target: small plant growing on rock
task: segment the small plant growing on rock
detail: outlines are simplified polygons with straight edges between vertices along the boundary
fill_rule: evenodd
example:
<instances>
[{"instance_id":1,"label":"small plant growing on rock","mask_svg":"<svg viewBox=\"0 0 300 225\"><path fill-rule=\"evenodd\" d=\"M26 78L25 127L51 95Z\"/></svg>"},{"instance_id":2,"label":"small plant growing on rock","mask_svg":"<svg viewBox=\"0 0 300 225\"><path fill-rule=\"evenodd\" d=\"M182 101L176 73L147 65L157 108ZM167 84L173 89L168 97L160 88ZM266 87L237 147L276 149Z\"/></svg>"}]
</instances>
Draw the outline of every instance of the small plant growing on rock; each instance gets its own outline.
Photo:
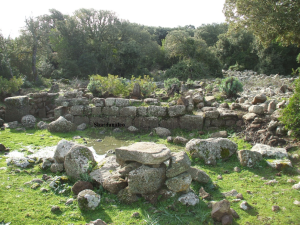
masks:
<instances>
[{"instance_id":1,"label":"small plant growing on rock","mask_svg":"<svg viewBox=\"0 0 300 225\"><path fill-rule=\"evenodd\" d=\"M233 77L229 77L224 79L223 79L220 85L219 86L221 90L225 93L228 98L233 97L237 97L237 93L243 91L243 86L241 82L237 79Z\"/></svg>"}]
</instances>

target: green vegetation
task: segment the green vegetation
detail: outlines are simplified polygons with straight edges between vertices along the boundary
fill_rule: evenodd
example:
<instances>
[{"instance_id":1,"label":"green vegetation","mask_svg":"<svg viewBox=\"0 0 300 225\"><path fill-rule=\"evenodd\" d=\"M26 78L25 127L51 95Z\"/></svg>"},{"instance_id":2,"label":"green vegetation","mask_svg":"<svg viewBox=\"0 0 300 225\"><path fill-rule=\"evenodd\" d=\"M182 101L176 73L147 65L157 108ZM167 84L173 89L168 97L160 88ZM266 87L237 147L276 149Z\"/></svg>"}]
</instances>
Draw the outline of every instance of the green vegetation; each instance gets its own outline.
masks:
<instances>
[{"instance_id":1,"label":"green vegetation","mask_svg":"<svg viewBox=\"0 0 300 225\"><path fill-rule=\"evenodd\" d=\"M168 79L164 81L164 86L167 91L169 91L171 88L173 84L177 85L180 89L181 83L178 78L168 78Z\"/></svg>"},{"instance_id":2,"label":"green vegetation","mask_svg":"<svg viewBox=\"0 0 300 225\"><path fill-rule=\"evenodd\" d=\"M22 78L18 78L14 77L8 80L7 79L0 76L0 96L2 95L14 93L14 92L18 91L23 83L23 82Z\"/></svg>"},{"instance_id":3,"label":"green vegetation","mask_svg":"<svg viewBox=\"0 0 300 225\"><path fill-rule=\"evenodd\" d=\"M228 96L226 97L236 97L238 92L244 91L243 90L243 86L241 82L237 79L233 77L229 77L224 79L223 79L220 85L219 86L223 92Z\"/></svg>"},{"instance_id":4,"label":"green vegetation","mask_svg":"<svg viewBox=\"0 0 300 225\"><path fill-rule=\"evenodd\" d=\"M93 96L97 97L113 95L113 96L128 97L129 95L132 91L134 87L135 83L140 83L139 84L141 88L141 92L144 97L148 97L151 93L155 91L157 85L153 82L153 78L150 78L149 75L144 75L144 78L138 77L136 78L132 75L131 82L127 81L127 79L112 75L109 74L107 77L105 77L98 75L94 75L90 76L90 81L87 87L88 90L93 93Z\"/></svg>"},{"instance_id":5,"label":"green vegetation","mask_svg":"<svg viewBox=\"0 0 300 225\"><path fill-rule=\"evenodd\" d=\"M56 190L51 190L48 183L44 182L41 186L34 189L33 184L25 184L33 179L41 178L44 173L54 178L56 176L48 170L41 170L38 164L28 169L22 169L6 165L5 156L0 152L0 167L6 167L8 170L0 170L1 183L0 202L0 221L11 222L17 224L21 221L25 224L84 224L99 218L110 224L214 224L210 216L211 209L207 207L208 200L200 200L199 204L193 207L182 206L177 200L178 196L162 201L155 205L148 204L142 199L135 203L128 205L119 202L116 196L107 192L101 187L95 187L94 191L101 195L101 202L95 211L80 211L76 199L71 205L64 205L68 199L74 197L70 190L74 183L67 178L61 179L59 186ZM279 172L267 166L264 161L255 168L241 167L241 172L233 172L233 167L240 166L237 157L234 155L226 161L219 160L217 166L210 166L203 164L202 160L192 158L192 165L206 172L211 178L213 182L203 185L193 182L191 188L197 193L201 186L213 196L212 200L217 201L224 199L221 193L236 189L253 208L247 212L239 208L240 202L231 202L231 206L239 214L240 218L235 220L234 224L296 224L300 219L296 212L299 207L293 204L293 200L298 200L299 191L291 189L292 184L286 183L288 179L298 180L295 171L299 166L299 162L294 163L294 169L284 169L279 177L274 175ZM29 130L25 132L18 132L8 129L1 131L1 142L13 150L21 149L25 146L30 145L37 147L50 146L55 145L62 138L70 140L74 136L80 135L89 142L93 137L100 138L97 129L90 129L83 132L78 131L64 134L52 134L46 131L34 130ZM165 144L173 151L180 151L185 150L183 146L167 143L167 141L155 135L150 137L147 132L143 132L135 134L127 133L114 133L107 129L107 135L112 135L117 138L127 140L128 144L138 141L152 141ZM172 136L182 136L189 139L199 137L197 131L189 132L174 129ZM233 134L232 131L228 131L231 135L233 140L237 142L239 150L252 147ZM59 206L61 211L53 214L50 208L55 205ZM275 179L279 182L273 185L265 185L265 181ZM278 205L281 209L277 212L272 211L272 205ZM294 148L288 154L300 153L300 148ZM135 212L141 213L139 218L130 217ZM40 188L47 188L49 192L41 192ZM218 174L222 174L222 181L217 179ZM209 136L206 132L201 138L205 138ZM226 197L230 202L235 197ZM26 138L28 134L31 138ZM266 180L261 180L263 176Z\"/></svg>"},{"instance_id":6,"label":"green vegetation","mask_svg":"<svg viewBox=\"0 0 300 225\"><path fill-rule=\"evenodd\" d=\"M300 105L300 79L299 77L295 80L294 85L295 83L295 91L293 95L290 99L289 103L281 112L281 117L279 118L283 123L288 130L292 130L293 134L298 137L300 136L300 109L299 111Z\"/></svg>"}]
</instances>

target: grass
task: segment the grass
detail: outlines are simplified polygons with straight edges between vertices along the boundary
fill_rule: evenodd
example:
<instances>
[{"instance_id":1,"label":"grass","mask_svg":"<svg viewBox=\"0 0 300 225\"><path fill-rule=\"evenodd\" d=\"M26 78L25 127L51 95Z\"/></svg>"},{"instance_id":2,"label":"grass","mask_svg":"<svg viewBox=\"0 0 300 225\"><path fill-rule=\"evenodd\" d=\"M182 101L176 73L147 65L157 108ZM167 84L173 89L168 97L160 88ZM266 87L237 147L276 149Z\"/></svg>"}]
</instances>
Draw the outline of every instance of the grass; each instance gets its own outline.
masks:
<instances>
[{"instance_id":1,"label":"grass","mask_svg":"<svg viewBox=\"0 0 300 225\"><path fill-rule=\"evenodd\" d=\"M46 182L40 186L50 190L44 194L39 188L34 190L30 188L32 184L28 185L23 184L35 178L41 178L44 173L53 177L56 175L47 170L41 170L38 164L28 169L22 169L6 165L4 153L0 153L0 167L6 167L6 170L0 170L0 222L16 224L84 224L99 218L109 224L186 224L192 225L201 224L215 224L210 215L211 209L207 207L208 200L201 200L197 206L184 206L176 200L179 196L160 202L153 206L142 199L135 203L128 205L119 202L116 196L107 192L100 187L95 187L94 191L101 195L101 202L95 211L80 211L76 199L72 205L65 205L67 199L74 197L70 191L60 194L52 190ZM292 203L296 200L300 200L298 191L291 188L293 184L287 182L288 179L293 179L298 183L300 178L296 171L299 167L299 162L293 162L294 168L281 171L281 176L275 176L279 172L267 166L265 161L261 162L257 168L241 167L235 154L228 161L218 161L216 166L205 165L201 159L191 159L192 165L205 171L211 178L212 182L204 185L192 182L191 187L197 194L201 186L213 196L213 201L219 201L225 198L221 193L236 189L253 208L247 212L239 208L239 203L232 202L235 197L226 197L231 203L231 207L239 214L240 219L235 219L234 224L299 224L300 218L299 207ZM1 143L13 150L17 150L29 145L39 147L56 145L62 138L69 140L74 136L80 135L89 141L97 136L96 129L89 128L85 131L79 131L68 133L58 133L52 134L47 131L35 130L28 130L24 132L18 132L8 129L0 132ZM106 135L112 135L118 139L126 140L128 144L138 141L152 141L165 144L173 151L184 151L184 146L167 143L166 139L155 136L149 136L149 132L142 132L137 134L125 133L114 133L107 129ZM187 132L180 130L172 130L172 136L182 136L188 138L206 138L209 134L199 135L197 131ZM238 149L250 149L251 145L234 135L233 131L228 131L231 139L238 144ZM50 208L55 205L59 206L62 212L52 213ZM264 185L267 180L275 179L279 182L273 185ZM288 154L300 153L300 147L294 147ZM64 187L67 191L73 185L73 181L68 181ZM272 211L272 205L278 205L281 209L277 212ZM135 218L130 216L137 211L141 217ZM237 166L241 168L240 173L232 170ZM221 180L216 179L219 174L224 178ZM220 188L215 188L213 182ZM78 139L80 143L83 139ZM264 176L266 180L261 180Z\"/></svg>"}]
</instances>

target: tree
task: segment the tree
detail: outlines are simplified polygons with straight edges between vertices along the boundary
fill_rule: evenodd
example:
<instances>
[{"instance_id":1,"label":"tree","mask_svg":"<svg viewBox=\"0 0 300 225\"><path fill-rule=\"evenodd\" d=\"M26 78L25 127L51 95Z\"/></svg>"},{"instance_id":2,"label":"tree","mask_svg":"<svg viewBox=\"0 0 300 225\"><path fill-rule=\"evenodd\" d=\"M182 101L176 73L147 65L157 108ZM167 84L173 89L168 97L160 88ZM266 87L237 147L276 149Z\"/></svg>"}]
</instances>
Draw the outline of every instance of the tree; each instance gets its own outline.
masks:
<instances>
[{"instance_id":1,"label":"tree","mask_svg":"<svg viewBox=\"0 0 300 225\"><path fill-rule=\"evenodd\" d=\"M226 0L223 11L226 17L227 22L231 23L231 30L238 27L247 28L253 31L256 36L265 44L268 44L275 40L286 45L295 44L300 45L300 21L299 17L300 13L300 1L298 0Z\"/></svg>"},{"instance_id":2,"label":"tree","mask_svg":"<svg viewBox=\"0 0 300 225\"><path fill-rule=\"evenodd\" d=\"M219 39L218 36L221 34L226 33L228 29L228 25L225 23L218 24L214 23L212 24L203 25L199 27L198 27L195 33L195 37L200 38L204 40L208 46L214 46Z\"/></svg>"}]
</instances>

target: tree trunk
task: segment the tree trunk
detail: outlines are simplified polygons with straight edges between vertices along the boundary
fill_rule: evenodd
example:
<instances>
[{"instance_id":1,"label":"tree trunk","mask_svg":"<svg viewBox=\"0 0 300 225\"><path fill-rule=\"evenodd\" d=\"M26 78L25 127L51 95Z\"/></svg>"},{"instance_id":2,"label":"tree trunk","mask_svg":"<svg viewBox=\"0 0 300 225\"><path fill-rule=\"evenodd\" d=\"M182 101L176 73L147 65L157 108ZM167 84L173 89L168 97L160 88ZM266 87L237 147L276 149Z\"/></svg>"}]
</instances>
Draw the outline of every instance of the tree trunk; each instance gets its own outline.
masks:
<instances>
[{"instance_id":1,"label":"tree trunk","mask_svg":"<svg viewBox=\"0 0 300 225\"><path fill-rule=\"evenodd\" d=\"M36 83L39 80L36 67L36 58L37 48L37 44L38 43L34 42L32 54L32 68L33 78Z\"/></svg>"}]
</instances>

